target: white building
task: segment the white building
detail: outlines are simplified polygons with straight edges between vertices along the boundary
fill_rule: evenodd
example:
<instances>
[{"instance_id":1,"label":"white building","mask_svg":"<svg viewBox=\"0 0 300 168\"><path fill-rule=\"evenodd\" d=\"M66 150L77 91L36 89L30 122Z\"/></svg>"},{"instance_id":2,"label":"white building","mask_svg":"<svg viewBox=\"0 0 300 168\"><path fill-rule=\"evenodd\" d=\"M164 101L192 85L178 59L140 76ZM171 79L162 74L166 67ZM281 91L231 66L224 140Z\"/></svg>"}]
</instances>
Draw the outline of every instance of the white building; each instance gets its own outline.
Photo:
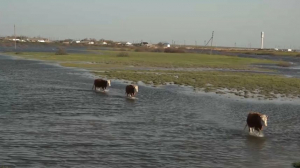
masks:
<instances>
[{"instance_id":1,"label":"white building","mask_svg":"<svg viewBox=\"0 0 300 168\"><path fill-rule=\"evenodd\" d=\"M170 48L172 46L168 43L164 43L163 46L165 48Z\"/></svg>"},{"instance_id":2,"label":"white building","mask_svg":"<svg viewBox=\"0 0 300 168\"><path fill-rule=\"evenodd\" d=\"M126 42L125 45L127 46L131 46L133 44L129 42Z\"/></svg>"}]
</instances>

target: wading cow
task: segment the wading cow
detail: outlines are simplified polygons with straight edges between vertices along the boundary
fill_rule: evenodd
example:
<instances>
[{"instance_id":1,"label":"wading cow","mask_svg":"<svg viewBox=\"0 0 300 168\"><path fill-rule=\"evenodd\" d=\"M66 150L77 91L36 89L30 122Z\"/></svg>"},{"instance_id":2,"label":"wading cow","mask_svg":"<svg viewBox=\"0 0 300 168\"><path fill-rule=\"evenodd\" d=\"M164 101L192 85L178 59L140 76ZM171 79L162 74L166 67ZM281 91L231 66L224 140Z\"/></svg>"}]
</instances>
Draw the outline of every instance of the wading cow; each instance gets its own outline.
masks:
<instances>
[{"instance_id":1,"label":"wading cow","mask_svg":"<svg viewBox=\"0 0 300 168\"><path fill-rule=\"evenodd\" d=\"M126 86L126 90L127 98L129 94L130 96L131 97L135 96L135 95L138 91L138 86L136 85L128 85Z\"/></svg>"},{"instance_id":2,"label":"wading cow","mask_svg":"<svg viewBox=\"0 0 300 168\"><path fill-rule=\"evenodd\" d=\"M247 117L247 123L245 127L245 129L248 125L249 129L250 134L251 133L255 130L259 132L260 133L263 128L263 126L267 126L267 122L268 116L257 112L250 112Z\"/></svg>"},{"instance_id":3,"label":"wading cow","mask_svg":"<svg viewBox=\"0 0 300 168\"><path fill-rule=\"evenodd\" d=\"M108 86L111 86L111 84L110 80L96 79L95 78L94 83L92 90L93 89L97 90L97 88L100 88L101 91L101 88L104 92L105 90Z\"/></svg>"}]
</instances>

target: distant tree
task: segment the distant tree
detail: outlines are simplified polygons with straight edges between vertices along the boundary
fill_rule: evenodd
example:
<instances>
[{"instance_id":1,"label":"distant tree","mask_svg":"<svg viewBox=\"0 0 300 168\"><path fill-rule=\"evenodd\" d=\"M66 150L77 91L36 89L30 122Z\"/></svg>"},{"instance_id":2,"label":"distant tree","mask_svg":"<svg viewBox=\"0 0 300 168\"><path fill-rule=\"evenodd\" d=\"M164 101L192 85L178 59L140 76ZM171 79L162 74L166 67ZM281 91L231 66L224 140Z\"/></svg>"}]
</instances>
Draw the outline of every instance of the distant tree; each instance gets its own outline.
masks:
<instances>
[{"instance_id":1,"label":"distant tree","mask_svg":"<svg viewBox=\"0 0 300 168\"><path fill-rule=\"evenodd\" d=\"M157 46L162 47L165 45L161 42L160 41L157 45Z\"/></svg>"}]
</instances>

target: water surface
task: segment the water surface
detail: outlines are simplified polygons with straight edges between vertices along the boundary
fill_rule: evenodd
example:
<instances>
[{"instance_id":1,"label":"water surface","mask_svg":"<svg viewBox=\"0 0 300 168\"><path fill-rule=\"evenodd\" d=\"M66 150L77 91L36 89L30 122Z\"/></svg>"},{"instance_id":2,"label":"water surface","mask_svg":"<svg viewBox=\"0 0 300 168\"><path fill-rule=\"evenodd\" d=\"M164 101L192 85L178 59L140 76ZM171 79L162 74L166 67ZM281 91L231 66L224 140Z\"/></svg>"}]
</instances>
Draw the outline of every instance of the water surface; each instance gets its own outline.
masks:
<instances>
[{"instance_id":1,"label":"water surface","mask_svg":"<svg viewBox=\"0 0 300 168\"><path fill-rule=\"evenodd\" d=\"M167 86L163 88L155 88L140 86L137 100L129 100L125 98L125 84L113 81L112 86L107 94L92 91L93 76L87 72L70 68L65 68L36 61L16 59L0 55L0 163L24 168L59 167L158 167L218 167L227 168L246 167L257 168L291 167L291 163L299 160L300 152L299 115L300 105L288 103L275 103L256 101L239 101L212 95L193 93L190 89L173 86ZM251 110L258 111L269 115L269 125L264 131L265 137L259 138L248 136L243 130L247 113Z\"/></svg>"}]
</instances>

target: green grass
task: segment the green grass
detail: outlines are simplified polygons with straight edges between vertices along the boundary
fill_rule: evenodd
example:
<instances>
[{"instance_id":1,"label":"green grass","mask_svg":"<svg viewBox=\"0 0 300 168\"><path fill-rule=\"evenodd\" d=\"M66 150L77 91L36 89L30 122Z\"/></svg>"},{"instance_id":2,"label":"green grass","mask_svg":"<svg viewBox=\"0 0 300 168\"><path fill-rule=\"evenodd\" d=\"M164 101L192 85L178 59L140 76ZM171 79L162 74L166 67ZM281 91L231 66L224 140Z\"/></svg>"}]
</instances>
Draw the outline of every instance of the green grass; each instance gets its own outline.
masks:
<instances>
[{"instance_id":1,"label":"green grass","mask_svg":"<svg viewBox=\"0 0 300 168\"><path fill-rule=\"evenodd\" d=\"M236 89L239 91L247 91L252 92L256 90L260 90L260 94L264 95L268 97L274 97L274 94L282 94L296 96L300 95L300 80L295 78L287 78L282 76L268 75L256 74L252 73L230 72L193 72L171 71L130 71L117 71L95 72L98 75L105 76L109 78L113 78L129 80L134 82L141 81L148 84L152 83L156 85L160 85L169 82L174 82L175 84L192 86L196 88L203 88L211 90L219 89L223 88L232 89Z\"/></svg>"},{"instance_id":2,"label":"green grass","mask_svg":"<svg viewBox=\"0 0 300 168\"><path fill-rule=\"evenodd\" d=\"M139 52L128 52L129 56L127 57L118 57L119 51L99 51L95 53L85 54L80 54L58 55L54 55L54 53L34 53L36 52L17 54L20 56L26 58L44 60L50 61L67 62L91 62L103 64L110 64L113 66L117 65L120 66L130 66L128 65L143 67L151 67L180 68L199 68L203 67L210 68L217 68L240 69L254 69L250 67L251 64L264 63L276 64L278 62L272 61L259 59L249 58L241 58L233 56L208 55L202 54L180 53L181 54L167 53Z\"/></svg>"},{"instance_id":3,"label":"green grass","mask_svg":"<svg viewBox=\"0 0 300 168\"><path fill-rule=\"evenodd\" d=\"M118 57L119 51L99 51L88 54L55 55L54 53L22 53L16 55L25 58L26 58L58 62L63 66L88 69L99 75L111 78L123 79L131 81L142 81L148 84L161 85L167 82L174 82L175 84L192 86L196 88L204 88L206 92L225 88L233 90L237 90L236 95L242 95L241 92L253 92L259 90L259 94L265 95L267 98L271 98L278 94L295 97L300 94L300 80L295 78L288 78L281 76L250 73L234 72L225 72L203 71L198 72L192 71L167 71L157 70L149 71L141 70L137 71L133 70L129 70L128 66L131 65L143 68L144 67L153 67L174 68L178 67L185 68L201 68L205 67L214 68L245 69L251 69L250 65L256 63L266 63L277 64L283 62L276 62L272 61L248 58L243 58L228 56L193 54L186 53L180 54L157 53L147 52L128 52L128 57ZM249 97L245 93L244 97ZM107 70L102 72L98 70Z\"/></svg>"}]
</instances>

